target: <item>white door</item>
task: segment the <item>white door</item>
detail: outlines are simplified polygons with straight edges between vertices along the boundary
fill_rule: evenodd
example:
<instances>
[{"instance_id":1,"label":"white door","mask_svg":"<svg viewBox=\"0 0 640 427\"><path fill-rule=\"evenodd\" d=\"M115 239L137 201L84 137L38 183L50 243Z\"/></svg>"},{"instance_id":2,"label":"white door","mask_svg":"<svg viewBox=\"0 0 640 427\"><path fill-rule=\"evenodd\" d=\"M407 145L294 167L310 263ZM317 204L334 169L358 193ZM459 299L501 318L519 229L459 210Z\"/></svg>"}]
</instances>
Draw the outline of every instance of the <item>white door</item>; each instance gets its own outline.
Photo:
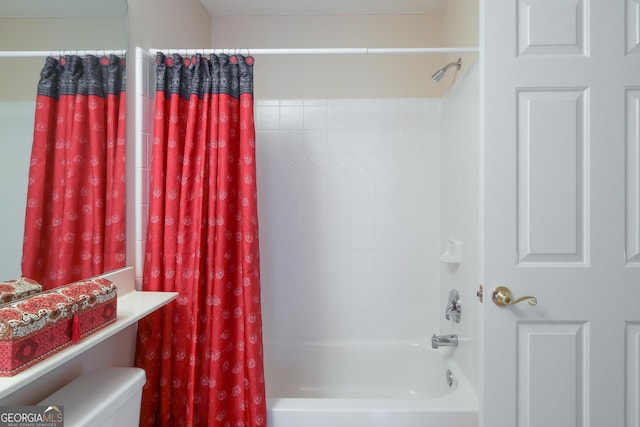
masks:
<instances>
[{"instance_id":1,"label":"white door","mask_svg":"<svg viewBox=\"0 0 640 427\"><path fill-rule=\"evenodd\" d=\"M481 424L485 427L640 427L640 98L640 0L481 0L483 116L483 197L484 263L483 346L481 360L483 379ZM524 302L503 308L491 302L491 292L500 284L512 289L514 298L529 295L537 297L537 307Z\"/></svg>"}]
</instances>

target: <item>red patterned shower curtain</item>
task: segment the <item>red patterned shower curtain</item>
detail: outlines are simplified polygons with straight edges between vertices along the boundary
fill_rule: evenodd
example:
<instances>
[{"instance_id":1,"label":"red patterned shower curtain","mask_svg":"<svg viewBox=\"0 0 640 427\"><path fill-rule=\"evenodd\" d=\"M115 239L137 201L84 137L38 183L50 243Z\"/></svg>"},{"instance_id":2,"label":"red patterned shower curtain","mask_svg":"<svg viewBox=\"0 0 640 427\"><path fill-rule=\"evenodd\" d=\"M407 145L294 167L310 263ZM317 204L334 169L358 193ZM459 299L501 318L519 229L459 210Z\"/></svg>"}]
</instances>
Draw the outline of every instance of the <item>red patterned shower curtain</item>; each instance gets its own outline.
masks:
<instances>
[{"instance_id":1,"label":"red patterned shower curtain","mask_svg":"<svg viewBox=\"0 0 640 427\"><path fill-rule=\"evenodd\" d=\"M142 290L180 292L177 300L139 322L136 364L146 370L147 380L143 393L141 426L266 426L265 394L263 370L255 151L255 133L253 119L253 58L239 55L183 58L177 54L167 57L159 52L157 59L157 81L148 228Z\"/></svg>"},{"instance_id":2,"label":"red patterned shower curtain","mask_svg":"<svg viewBox=\"0 0 640 427\"><path fill-rule=\"evenodd\" d=\"M125 263L125 146L126 134L125 85L126 79L125 60L113 55L107 57L66 55L58 60L52 57L46 59L38 86L25 220L22 265L22 275L37 280L47 289L123 267Z\"/></svg>"}]
</instances>

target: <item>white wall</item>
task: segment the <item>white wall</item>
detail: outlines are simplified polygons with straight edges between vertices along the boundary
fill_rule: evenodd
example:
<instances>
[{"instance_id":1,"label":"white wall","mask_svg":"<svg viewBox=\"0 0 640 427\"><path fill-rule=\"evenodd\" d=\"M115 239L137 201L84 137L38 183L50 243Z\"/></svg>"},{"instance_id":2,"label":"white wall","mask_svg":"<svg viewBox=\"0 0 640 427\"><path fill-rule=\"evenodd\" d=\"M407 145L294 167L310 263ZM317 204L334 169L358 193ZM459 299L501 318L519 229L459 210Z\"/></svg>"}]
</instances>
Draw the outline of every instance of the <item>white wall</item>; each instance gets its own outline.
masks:
<instances>
[{"instance_id":1,"label":"white wall","mask_svg":"<svg viewBox=\"0 0 640 427\"><path fill-rule=\"evenodd\" d=\"M139 58L135 54L137 46L143 49L158 48L200 48L209 46L211 34L211 17L199 0L128 0L129 26L129 63L135 63L137 68L128 71L127 132L127 181L127 265L134 266L138 289L141 289L143 258L146 239L146 224L148 208L148 194L150 155L150 147L152 136L152 112L155 89L155 59L143 53Z\"/></svg>"},{"instance_id":2,"label":"white wall","mask_svg":"<svg viewBox=\"0 0 640 427\"><path fill-rule=\"evenodd\" d=\"M447 62L444 55L298 55L294 56L260 56L255 59L255 91L257 99L376 98L415 98L438 97L445 92L449 76L439 86L428 77ZM213 17L211 45L215 47L278 48L381 47L441 47L443 32L439 15L353 15L349 16L281 16Z\"/></svg>"},{"instance_id":3,"label":"white wall","mask_svg":"<svg viewBox=\"0 0 640 427\"><path fill-rule=\"evenodd\" d=\"M0 233L0 281L18 278L21 274L21 260L29 165L33 132L33 123L35 111L35 102L0 102L0 128L2 132L2 142L0 142L0 190L2 205L0 212L0 224L2 224L2 233Z\"/></svg>"},{"instance_id":4,"label":"white wall","mask_svg":"<svg viewBox=\"0 0 640 427\"><path fill-rule=\"evenodd\" d=\"M438 329L438 290L439 271L440 153L440 102L436 99L308 99L304 100L258 100L256 107L258 187L261 240L261 255L264 332L266 339L333 339L348 338L425 339Z\"/></svg>"},{"instance_id":5,"label":"white wall","mask_svg":"<svg viewBox=\"0 0 640 427\"><path fill-rule=\"evenodd\" d=\"M456 351L456 358L475 389L478 390L479 357L478 348L480 312L480 303L476 296L480 277L480 249L479 168L479 85L478 65L474 64L467 75L455 85L451 92L442 99L441 184L441 227L440 234L443 251L448 237L460 238L462 250L462 259L459 265L442 263L440 270L441 280L439 313L442 333L457 333L460 338L460 344ZM462 316L459 324L445 320L444 315L448 295L451 289L458 289L462 303Z\"/></svg>"}]
</instances>

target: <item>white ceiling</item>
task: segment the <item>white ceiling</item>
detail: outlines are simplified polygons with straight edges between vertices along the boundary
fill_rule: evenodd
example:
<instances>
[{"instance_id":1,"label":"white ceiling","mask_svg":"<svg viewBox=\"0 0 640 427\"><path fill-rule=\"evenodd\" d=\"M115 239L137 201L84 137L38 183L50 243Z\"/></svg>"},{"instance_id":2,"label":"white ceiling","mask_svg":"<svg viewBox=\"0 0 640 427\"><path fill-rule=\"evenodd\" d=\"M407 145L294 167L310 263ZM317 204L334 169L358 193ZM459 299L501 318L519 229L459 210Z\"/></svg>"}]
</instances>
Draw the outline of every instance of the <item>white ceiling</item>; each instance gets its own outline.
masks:
<instances>
[{"instance_id":1,"label":"white ceiling","mask_svg":"<svg viewBox=\"0 0 640 427\"><path fill-rule=\"evenodd\" d=\"M442 12L448 0L200 0L212 16L223 15L352 15L375 14L421 14Z\"/></svg>"},{"instance_id":2,"label":"white ceiling","mask_svg":"<svg viewBox=\"0 0 640 427\"><path fill-rule=\"evenodd\" d=\"M125 16L127 12L127 5L126 0L0 0L0 18L47 18L70 17L100 17Z\"/></svg>"}]
</instances>

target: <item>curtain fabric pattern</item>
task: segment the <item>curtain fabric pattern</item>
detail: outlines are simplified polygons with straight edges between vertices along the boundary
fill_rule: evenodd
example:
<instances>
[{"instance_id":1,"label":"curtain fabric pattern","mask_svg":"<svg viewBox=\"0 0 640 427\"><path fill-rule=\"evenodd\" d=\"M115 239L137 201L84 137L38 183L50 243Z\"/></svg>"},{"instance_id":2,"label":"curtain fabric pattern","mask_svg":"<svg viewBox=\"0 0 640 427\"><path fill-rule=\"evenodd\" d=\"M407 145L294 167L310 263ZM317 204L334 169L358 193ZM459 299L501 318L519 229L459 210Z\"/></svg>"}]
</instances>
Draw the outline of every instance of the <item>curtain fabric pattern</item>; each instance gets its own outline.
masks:
<instances>
[{"instance_id":1,"label":"curtain fabric pattern","mask_svg":"<svg viewBox=\"0 0 640 427\"><path fill-rule=\"evenodd\" d=\"M255 132L253 120L253 57L213 55L208 58L198 55L188 58L158 53L149 214L142 290L179 292L177 300L139 322L136 364L146 370L147 380L144 391L140 426L266 426L266 411L263 370L255 151Z\"/></svg>"},{"instance_id":2,"label":"curtain fabric pattern","mask_svg":"<svg viewBox=\"0 0 640 427\"><path fill-rule=\"evenodd\" d=\"M33 142L28 184L22 264L22 275L38 281L47 289L123 267L125 263L125 201L126 79L125 60L113 55L107 57L67 55L58 59L48 57L42 70L37 92Z\"/></svg>"}]
</instances>

